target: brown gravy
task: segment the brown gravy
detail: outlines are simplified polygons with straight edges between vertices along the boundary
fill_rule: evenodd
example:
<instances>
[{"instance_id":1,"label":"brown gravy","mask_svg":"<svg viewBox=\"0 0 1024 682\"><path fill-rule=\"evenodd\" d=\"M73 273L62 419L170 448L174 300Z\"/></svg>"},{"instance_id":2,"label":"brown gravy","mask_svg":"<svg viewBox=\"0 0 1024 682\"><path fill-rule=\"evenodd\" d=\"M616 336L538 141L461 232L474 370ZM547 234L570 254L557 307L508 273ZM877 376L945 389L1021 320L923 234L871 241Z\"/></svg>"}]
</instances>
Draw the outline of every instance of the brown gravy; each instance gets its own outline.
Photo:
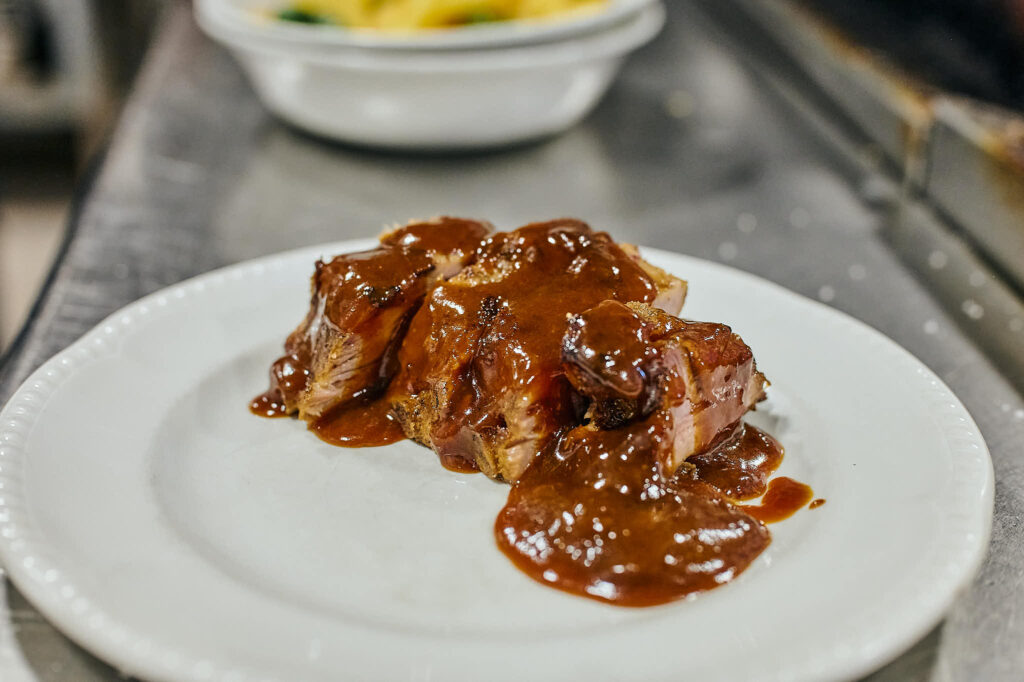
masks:
<instances>
[{"instance_id":1,"label":"brown gravy","mask_svg":"<svg viewBox=\"0 0 1024 682\"><path fill-rule=\"evenodd\" d=\"M811 487L787 477L781 476L773 479L769 482L768 489L760 503L756 505L742 505L743 510L764 523L774 523L788 518L811 501L813 494Z\"/></svg>"},{"instance_id":2,"label":"brown gravy","mask_svg":"<svg viewBox=\"0 0 1024 682\"><path fill-rule=\"evenodd\" d=\"M784 455L784 450L777 440L763 431L742 422L732 436L716 447L688 458L687 462L696 468L696 477L715 487L724 495L733 500L746 500L762 496L768 488L768 479L781 463Z\"/></svg>"},{"instance_id":3,"label":"brown gravy","mask_svg":"<svg viewBox=\"0 0 1024 682\"><path fill-rule=\"evenodd\" d=\"M565 424L579 423L578 405L561 365L561 342L568 314L577 314L607 299L650 302L659 294L653 279L605 233L592 232L577 221L567 219L525 226L511 233L495 233L481 244L474 262L454 278L436 285L411 321L397 358L399 369L390 389L395 399L413 395L428 396L438 415L429 431L430 446L449 464L460 459L463 452L475 450L466 443L481 436L490 441L533 441L535 433L552 434ZM507 481L516 478L520 471L488 471ZM528 405L520 405L510 398L529 395ZM547 443L535 442L536 452Z\"/></svg>"},{"instance_id":4,"label":"brown gravy","mask_svg":"<svg viewBox=\"0 0 1024 682\"><path fill-rule=\"evenodd\" d=\"M298 352L291 352L277 359L272 365L270 371L270 388L262 394L252 400L249 407L251 412L259 416L268 417L280 417L289 415L291 411L288 406L286 396L297 394L305 389L309 374L308 368L308 358Z\"/></svg>"},{"instance_id":5,"label":"brown gravy","mask_svg":"<svg viewBox=\"0 0 1024 682\"><path fill-rule=\"evenodd\" d=\"M327 443L344 447L373 447L386 445L405 439L404 432L392 414L389 404L383 400L365 402L357 400L334 409L311 423L309 429Z\"/></svg>"},{"instance_id":6,"label":"brown gravy","mask_svg":"<svg viewBox=\"0 0 1024 682\"><path fill-rule=\"evenodd\" d=\"M748 507L731 504L729 490L753 498L765 491L767 478L781 464L782 448L771 436L749 425L741 425L730 439L696 463L686 464L668 480L661 476L649 442L660 437L661 423L650 420L629 428L601 432L591 431L574 443L571 433L550 452L543 453L514 486L494 526L498 545L514 564L535 580L578 595L626 606L646 606L664 603L723 584L742 572L770 543L770 533Z\"/></svg>"},{"instance_id":7,"label":"brown gravy","mask_svg":"<svg viewBox=\"0 0 1024 682\"><path fill-rule=\"evenodd\" d=\"M269 418L277 418L290 416L281 396L279 391L275 390L269 390L251 399L249 406L249 411L258 416Z\"/></svg>"}]
</instances>

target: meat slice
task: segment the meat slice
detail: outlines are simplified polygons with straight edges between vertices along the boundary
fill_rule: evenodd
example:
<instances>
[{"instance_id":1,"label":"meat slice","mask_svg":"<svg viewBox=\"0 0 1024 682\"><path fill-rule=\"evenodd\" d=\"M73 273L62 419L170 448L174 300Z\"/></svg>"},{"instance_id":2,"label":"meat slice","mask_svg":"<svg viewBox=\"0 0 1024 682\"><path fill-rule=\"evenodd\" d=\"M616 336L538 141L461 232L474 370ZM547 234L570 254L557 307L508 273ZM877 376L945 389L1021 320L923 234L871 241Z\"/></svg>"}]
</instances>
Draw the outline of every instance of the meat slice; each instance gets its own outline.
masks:
<instances>
[{"instance_id":1,"label":"meat slice","mask_svg":"<svg viewBox=\"0 0 1024 682\"><path fill-rule=\"evenodd\" d=\"M285 411L311 421L350 399L382 391L396 370L394 360L407 325L433 285L462 268L491 229L487 223L446 217L428 221L411 223L382 235L380 246L369 251L341 255L325 261L318 261L312 280L310 309L302 323L290 334L285 343L285 355L271 367L271 391L276 392Z\"/></svg>"},{"instance_id":2,"label":"meat slice","mask_svg":"<svg viewBox=\"0 0 1024 682\"><path fill-rule=\"evenodd\" d=\"M561 365L560 348L567 316L580 313L606 299L665 305L676 313L685 293L685 283L643 262L636 250L616 244L605 232L595 232L578 220L565 219L528 225L511 232L494 234L482 244L472 264L433 289L413 319L399 355L400 371L389 392L395 413L408 436L434 449L446 465L456 468L476 467L493 478L514 482L539 451L559 432L580 422L584 406L567 381Z\"/></svg>"},{"instance_id":3,"label":"meat slice","mask_svg":"<svg viewBox=\"0 0 1024 682\"><path fill-rule=\"evenodd\" d=\"M687 293L687 282L646 261L640 256L638 247L631 244L619 244L620 248L629 256L650 276L658 290L658 294L651 303L652 306L671 314L678 314L681 309Z\"/></svg>"},{"instance_id":4,"label":"meat slice","mask_svg":"<svg viewBox=\"0 0 1024 682\"><path fill-rule=\"evenodd\" d=\"M570 319L562 343L561 357L568 380L577 391L592 401L588 413L592 429L612 429L662 413L669 421L671 434L656 454L664 474L670 474L689 456L703 451L730 432L742 416L765 396L766 378L757 370L751 349L727 325L682 320L650 306L607 300Z\"/></svg>"}]
</instances>

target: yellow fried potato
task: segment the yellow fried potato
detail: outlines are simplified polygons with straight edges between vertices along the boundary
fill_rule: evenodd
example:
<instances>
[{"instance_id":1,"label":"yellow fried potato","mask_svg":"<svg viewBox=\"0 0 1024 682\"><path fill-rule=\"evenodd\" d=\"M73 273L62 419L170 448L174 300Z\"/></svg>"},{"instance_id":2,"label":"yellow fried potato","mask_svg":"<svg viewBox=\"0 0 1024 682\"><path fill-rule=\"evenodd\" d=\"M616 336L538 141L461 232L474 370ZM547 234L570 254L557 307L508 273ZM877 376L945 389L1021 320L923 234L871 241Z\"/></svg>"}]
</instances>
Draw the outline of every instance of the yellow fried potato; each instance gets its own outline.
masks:
<instances>
[{"instance_id":1,"label":"yellow fried potato","mask_svg":"<svg viewBox=\"0 0 1024 682\"><path fill-rule=\"evenodd\" d=\"M350 27L397 31L458 26L481 22L520 19L541 19L598 10L606 4L607 0L296 0L290 8L312 15L324 17L331 21Z\"/></svg>"}]
</instances>

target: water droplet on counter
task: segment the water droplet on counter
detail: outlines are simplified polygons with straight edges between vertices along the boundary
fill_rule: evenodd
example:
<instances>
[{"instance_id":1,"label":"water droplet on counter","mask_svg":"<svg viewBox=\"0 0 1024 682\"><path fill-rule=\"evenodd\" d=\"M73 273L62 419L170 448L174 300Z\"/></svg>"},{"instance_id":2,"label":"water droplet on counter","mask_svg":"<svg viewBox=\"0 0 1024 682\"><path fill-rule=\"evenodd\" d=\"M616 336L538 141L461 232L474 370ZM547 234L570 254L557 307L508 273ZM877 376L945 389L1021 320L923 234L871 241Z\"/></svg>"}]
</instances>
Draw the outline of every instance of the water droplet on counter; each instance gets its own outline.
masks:
<instances>
[{"instance_id":1,"label":"water droplet on counter","mask_svg":"<svg viewBox=\"0 0 1024 682\"><path fill-rule=\"evenodd\" d=\"M818 296L821 301L825 302L829 302L834 300L836 294L835 289L831 286L827 285L823 285L818 292Z\"/></svg>"},{"instance_id":2,"label":"water droplet on counter","mask_svg":"<svg viewBox=\"0 0 1024 682\"><path fill-rule=\"evenodd\" d=\"M961 306L965 314L972 319L977 320L982 318L984 314L984 308L978 303L972 299L966 299Z\"/></svg>"},{"instance_id":3,"label":"water droplet on counter","mask_svg":"<svg viewBox=\"0 0 1024 682\"><path fill-rule=\"evenodd\" d=\"M985 274L980 271L973 271L969 276L968 280L970 285L974 287L980 287L984 285L987 279Z\"/></svg>"},{"instance_id":4,"label":"water droplet on counter","mask_svg":"<svg viewBox=\"0 0 1024 682\"><path fill-rule=\"evenodd\" d=\"M718 254L722 260L730 261L736 258L738 254L738 248L736 244L732 242L722 242L718 248Z\"/></svg>"},{"instance_id":5,"label":"water droplet on counter","mask_svg":"<svg viewBox=\"0 0 1024 682\"><path fill-rule=\"evenodd\" d=\"M939 325L937 321L930 319L925 321L923 325L923 329L926 334L936 334L939 329Z\"/></svg>"},{"instance_id":6,"label":"water droplet on counter","mask_svg":"<svg viewBox=\"0 0 1024 682\"><path fill-rule=\"evenodd\" d=\"M740 232L746 234L750 234L754 232L758 223L756 216L750 213L741 213L737 219L737 226Z\"/></svg>"},{"instance_id":7,"label":"water droplet on counter","mask_svg":"<svg viewBox=\"0 0 1024 682\"><path fill-rule=\"evenodd\" d=\"M948 264L948 258L947 254L941 251L932 251L928 258L929 265L934 269L942 269Z\"/></svg>"},{"instance_id":8,"label":"water droplet on counter","mask_svg":"<svg viewBox=\"0 0 1024 682\"><path fill-rule=\"evenodd\" d=\"M861 264L854 264L849 267L848 272L851 279L855 280L863 280L867 275L867 268Z\"/></svg>"}]
</instances>

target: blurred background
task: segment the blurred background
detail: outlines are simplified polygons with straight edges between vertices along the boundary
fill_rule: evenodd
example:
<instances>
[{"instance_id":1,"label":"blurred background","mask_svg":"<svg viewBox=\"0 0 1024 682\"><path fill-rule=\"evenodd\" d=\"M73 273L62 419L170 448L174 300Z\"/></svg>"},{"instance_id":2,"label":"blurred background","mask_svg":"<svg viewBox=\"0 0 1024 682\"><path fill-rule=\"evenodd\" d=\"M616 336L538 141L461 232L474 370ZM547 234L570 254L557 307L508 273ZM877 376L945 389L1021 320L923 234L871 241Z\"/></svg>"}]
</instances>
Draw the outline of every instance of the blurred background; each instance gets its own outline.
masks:
<instances>
[{"instance_id":1,"label":"blurred background","mask_svg":"<svg viewBox=\"0 0 1024 682\"><path fill-rule=\"evenodd\" d=\"M696 3L752 51L755 68L764 63L764 76L784 82L784 88L800 88L826 118L849 121L872 141L871 150L890 163L913 199L919 199L976 247L981 260L1019 297L1024 282L1024 158L1024 0L727 0ZM9 344L21 326L60 247L76 191L89 176L117 120L162 12L170 5L189 5L179 0L0 0L0 350ZM677 107L694 108L684 92Z\"/></svg>"},{"instance_id":2,"label":"blurred background","mask_svg":"<svg viewBox=\"0 0 1024 682\"><path fill-rule=\"evenodd\" d=\"M150 37L160 4L158 0L0 0L0 350L7 345L20 327L59 248L77 184L103 146L118 115Z\"/></svg>"}]
</instances>

